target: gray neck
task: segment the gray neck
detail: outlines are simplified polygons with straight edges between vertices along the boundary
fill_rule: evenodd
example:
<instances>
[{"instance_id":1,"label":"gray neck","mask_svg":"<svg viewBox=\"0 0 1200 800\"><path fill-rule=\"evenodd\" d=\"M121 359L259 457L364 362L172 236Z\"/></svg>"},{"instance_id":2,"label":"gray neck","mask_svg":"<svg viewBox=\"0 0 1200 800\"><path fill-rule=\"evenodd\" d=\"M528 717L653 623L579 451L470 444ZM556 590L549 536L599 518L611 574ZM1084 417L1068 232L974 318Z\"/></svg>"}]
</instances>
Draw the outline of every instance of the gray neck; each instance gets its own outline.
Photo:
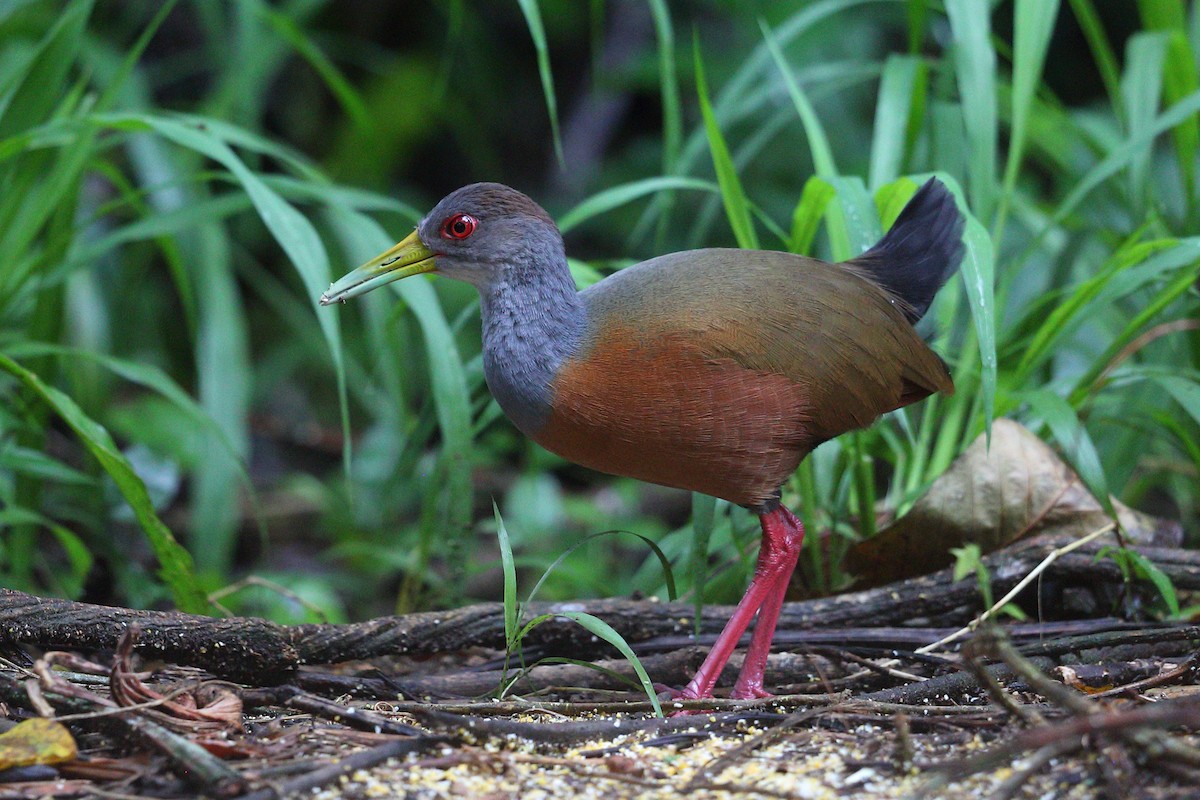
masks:
<instances>
[{"instance_id":1,"label":"gray neck","mask_svg":"<svg viewBox=\"0 0 1200 800\"><path fill-rule=\"evenodd\" d=\"M480 287L485 378L492 393L507 416L526 434L535 434L547 421L550 410L555 375L566 360L581 350L586 324L584 307L560 249L558 254L532 256L529 263L506 264L500 277L490 284ZM534 258L546 259L546 263L531 263Z\"/></svg>"}]
</instances>

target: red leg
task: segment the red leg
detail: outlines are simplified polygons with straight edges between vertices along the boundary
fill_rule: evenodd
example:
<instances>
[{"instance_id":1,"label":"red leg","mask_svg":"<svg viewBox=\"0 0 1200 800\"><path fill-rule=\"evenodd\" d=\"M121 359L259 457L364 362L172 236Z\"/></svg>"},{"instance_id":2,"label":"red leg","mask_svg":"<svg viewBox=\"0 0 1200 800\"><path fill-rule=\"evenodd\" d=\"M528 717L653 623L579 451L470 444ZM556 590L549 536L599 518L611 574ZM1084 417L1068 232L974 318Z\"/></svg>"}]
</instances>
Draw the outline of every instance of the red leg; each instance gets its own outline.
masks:
<instances>
[{"instance_id":1,"label":"red leg","mask_svg":"<svg viewBox=\"0 0 1200 800\"><path fill-rule=\"evenodd\" d=\"M748 589L694 677L679 696L685 699L711 697L713 687L750 621L761 608L767 615L760 620L752 639L750 655L739 679L739 687L743 678L753 679L755 674L749 659L752 654L759 663L757 667L757 683L761 690L762 674L788 581L797 561L804 532L798 521L785 507L779 507L760 516L763 538L754 575Z\"/></svg>"},{"instance_id":2,"label":"red leg","mask_svg":"<svg viewBox=\"0 0 1200 800\"><path fill-rule=\"evenodd\" d=\"M731 694L734 699L751 699L771 696L763 687L763 678L767 659L778 619L803 542L804 530L802 523L785 508L780 507L793 529L788 535L788 553L791 561L779 570L775 583L771 588L759 611L751 641L743 665Z\"/></svg>"}]
</instances>

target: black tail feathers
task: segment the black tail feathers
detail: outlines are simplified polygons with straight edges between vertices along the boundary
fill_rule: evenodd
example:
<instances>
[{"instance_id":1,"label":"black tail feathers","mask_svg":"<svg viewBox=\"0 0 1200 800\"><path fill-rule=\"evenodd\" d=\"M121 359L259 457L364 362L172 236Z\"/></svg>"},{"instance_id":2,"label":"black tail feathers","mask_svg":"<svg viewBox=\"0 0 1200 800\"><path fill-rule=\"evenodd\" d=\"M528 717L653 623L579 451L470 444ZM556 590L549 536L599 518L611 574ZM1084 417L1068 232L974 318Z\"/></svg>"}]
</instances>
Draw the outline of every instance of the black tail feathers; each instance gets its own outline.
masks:
<instances>
[{"instance_id":1,"label":"black tail feathers","mask_svg":"<svg viewBox=\"0 0 1200 800\"><path fill-rule=\"evenodd\" d=\"M873 279L901 301L901 305L908 320L913 324L924 315L938 290L958 267L963 255L962 235L964 220L950 191L937 178L931 178L915 194L902 211L889 231L875 246L851 262L868 273Z\"/></svg>"}]
</instances>

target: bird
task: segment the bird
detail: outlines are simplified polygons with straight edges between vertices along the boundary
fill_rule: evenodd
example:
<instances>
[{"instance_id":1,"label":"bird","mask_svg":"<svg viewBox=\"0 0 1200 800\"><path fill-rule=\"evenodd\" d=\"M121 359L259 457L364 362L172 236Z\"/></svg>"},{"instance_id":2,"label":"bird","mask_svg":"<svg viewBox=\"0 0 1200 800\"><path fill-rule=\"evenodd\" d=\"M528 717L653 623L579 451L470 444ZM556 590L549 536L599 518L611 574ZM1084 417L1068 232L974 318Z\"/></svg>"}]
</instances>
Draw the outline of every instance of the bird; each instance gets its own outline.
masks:
<instances>
[{"instance_id":1,"label":"bird","mask_svg":"<svg viewBox=\"0 0 1200 800\"><path fill-rule=\"evenodd\" d=\"M701 665L676 699L712 698L716 683L746 630L757 617L732 698L765 698L764 671L783 601L806 533L799 518L781 502L781 487L814 447L845 432L867 427L883 414L955 388L947 366L914 328L963 256L963 216L947 187L934 177L919 188L878 243L857 257L837 264L780 251L710 248L666 254L626 267L579 292L569 271L563 238L549 214L529 196L500 183L474 183L447 194L400 243L334 282L319 303L331 305L400 279L430 272L474 285L480 294L484 376L494 399L516 427L549 451L593 470L710 495L743 506L759 516L762 534L759 555L747 590Z\"/></svg>"}]
</instances>

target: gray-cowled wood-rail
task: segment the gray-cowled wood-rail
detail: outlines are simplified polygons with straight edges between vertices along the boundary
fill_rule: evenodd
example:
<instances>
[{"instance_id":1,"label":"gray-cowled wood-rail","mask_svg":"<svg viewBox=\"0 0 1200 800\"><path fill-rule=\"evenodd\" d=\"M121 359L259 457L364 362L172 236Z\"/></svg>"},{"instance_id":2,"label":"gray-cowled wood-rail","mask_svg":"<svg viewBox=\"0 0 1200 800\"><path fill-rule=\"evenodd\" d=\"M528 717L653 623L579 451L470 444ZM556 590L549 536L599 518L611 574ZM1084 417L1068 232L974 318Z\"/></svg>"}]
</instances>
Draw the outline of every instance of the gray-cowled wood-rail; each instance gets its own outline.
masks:
<instances>
[{"instance_id":1,"label":"gray-cowled wood-rail","mask_svg":"<svg viewBox=\"0 0 1200 800\"><path fill-rule=\"evenodd\" d=\"M737 643L757 613L757 622L732 697L764 697L763 674L773 634L804 535L802 524L780 501L780 487L806 455L825 440L872 423L879 415L954 388L946 366L913 329L962 256L962 217L946 186L932 178L917 192L879 243L857 258L836 265L784 252L706 249L664 255L621 270L581 292L573 284L560 233L549 215L526 195L496 182L469 185L446 196L401 243L334 283L320 301L329 305L413 274L434 272L474 284L481 296L484 373L492 394L517 427L545 448L588 468L715 496L748 507L761 518L762 541L755 572L746 593L682 697L708 697Z\"/></svg>"}]
</instances>

